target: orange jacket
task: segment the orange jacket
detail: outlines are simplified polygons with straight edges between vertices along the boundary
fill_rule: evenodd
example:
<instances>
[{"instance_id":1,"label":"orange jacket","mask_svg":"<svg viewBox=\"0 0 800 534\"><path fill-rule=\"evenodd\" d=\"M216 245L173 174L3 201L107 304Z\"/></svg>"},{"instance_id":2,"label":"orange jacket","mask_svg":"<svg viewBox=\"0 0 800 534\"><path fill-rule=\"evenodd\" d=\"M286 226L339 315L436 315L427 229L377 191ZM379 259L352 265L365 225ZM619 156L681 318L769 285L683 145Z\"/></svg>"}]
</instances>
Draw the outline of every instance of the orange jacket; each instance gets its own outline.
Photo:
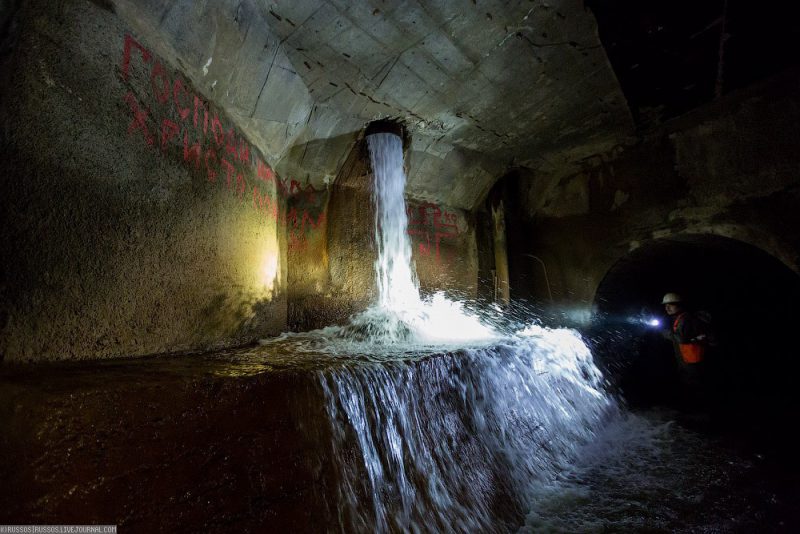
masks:
<instances>
[{"instance_id":1,"label":"orange jacket","mask_svg":"<svg viewBox=\"0 0 800 534\"><path fill-rule=\"evenodd\" d=\"M684 363L689 364L695 364L700 363L704 359L706 347L704 343L699 342L693 339L686 339L686 329L684 323L686 319L686 311L676 317L673 323L672 331L680 352L681 357Z\"/></svg>"}]
</instances>

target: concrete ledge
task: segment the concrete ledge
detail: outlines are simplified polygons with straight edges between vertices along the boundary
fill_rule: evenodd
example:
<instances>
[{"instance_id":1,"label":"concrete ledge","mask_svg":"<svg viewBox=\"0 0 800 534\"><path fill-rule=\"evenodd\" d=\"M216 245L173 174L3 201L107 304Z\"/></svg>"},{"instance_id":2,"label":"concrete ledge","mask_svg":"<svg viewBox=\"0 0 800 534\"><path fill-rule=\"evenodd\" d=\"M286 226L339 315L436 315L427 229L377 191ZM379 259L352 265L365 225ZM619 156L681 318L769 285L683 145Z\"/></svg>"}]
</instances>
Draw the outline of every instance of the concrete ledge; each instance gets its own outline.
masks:
<instances>
[{"instance_id":1,"label":"concrete ledge","mask_svg":"<svg viewBox=\"0 0 800 534\"><path fill-rule=\"evenodd\" d=\"M148 532L176 530L190 532L227 530L254 531L265 524L278 531L323 531L327 515L320 480L326 478L324 464L327 424L320 424L325 405L312 366L269 364L256 362L246 349L219 355L16 367L4 366L0 375L0 418L4 430L0 439L0 499L3 503L1 523L62 524L116 524L126 530Z\"/></svg>"}]
</instances>

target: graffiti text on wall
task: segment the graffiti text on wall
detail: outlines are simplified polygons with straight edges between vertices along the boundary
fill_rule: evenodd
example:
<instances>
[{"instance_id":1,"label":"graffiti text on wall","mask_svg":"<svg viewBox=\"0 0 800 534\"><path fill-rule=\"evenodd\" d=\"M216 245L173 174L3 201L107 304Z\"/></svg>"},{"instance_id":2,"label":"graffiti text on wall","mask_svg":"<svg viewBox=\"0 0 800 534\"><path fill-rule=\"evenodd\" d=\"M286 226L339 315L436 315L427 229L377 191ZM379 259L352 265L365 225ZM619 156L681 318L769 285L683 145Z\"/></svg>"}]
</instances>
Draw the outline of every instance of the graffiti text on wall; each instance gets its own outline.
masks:
<instances>
[{"instance_id":1,"label":"graffiti text on wall","mask_svg":"<svg viewBox=\"0 0 800 534\"><path fill-rule=\"evenodd\" d=\"M423 256L432 256L437 261L446 261L452 258L447 257L441 247L442 240L449 240L458 237L459 232L457 222L457 214L449 212L432 203L425 203L415 207L409 206L407 210L408 214L408 233L417 247L418 252Z\"/></svg>"},{"instance_id":2,"label":"graffiti text on wall","mask_svg":"<svg viewBox=\"0 0 800 534\"><path fill-rule=\"evenodd\" d=\"M251 201L251 207L288 230L290 247L304 240L306 232L317 230L325 221L324 203L319 201L325 191L314 190L310 185L303 188L299 182L290 178L281 179L262 159L234 126L226 127L213 106L191 90L180 76L170 76L162 62L132 37L126 34L124 40L121 70L122 82L128 82L132 71L132 64L149 70L150 107L131 90L122 97L132 116L127 130L129 136L139 137L148 147L159 150L165 155L170 153L182 156L183 164L205 174L208 183L222 187L243 202ZM293 195L302 195L306 200L301 209L283 209L281 200Z\"/></svg>"}]
</instances>

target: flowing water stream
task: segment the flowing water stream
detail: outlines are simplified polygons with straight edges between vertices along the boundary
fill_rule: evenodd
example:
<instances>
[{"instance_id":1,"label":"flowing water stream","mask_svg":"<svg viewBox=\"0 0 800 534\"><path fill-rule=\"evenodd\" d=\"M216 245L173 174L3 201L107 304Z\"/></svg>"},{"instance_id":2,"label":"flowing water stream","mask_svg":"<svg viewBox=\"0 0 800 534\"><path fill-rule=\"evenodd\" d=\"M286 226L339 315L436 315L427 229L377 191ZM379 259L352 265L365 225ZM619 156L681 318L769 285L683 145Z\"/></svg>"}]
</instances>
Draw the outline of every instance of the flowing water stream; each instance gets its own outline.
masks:
<instances>
[{"instance_id":1,"label":"flowing water stream","mask_svg":"<svg viewBox=\"0 0 800 534\"><path fill-rule=\"evenodd\" d=\"M375 304L343 325L265 340L259 345L184 357L84 362L44 369L4 369L0 376L0 419L10 430L0 434L0 501L8 516L42 524L96 520L134 531L275 532L567 532L800 532L800 481L795 438L778 429L791 427L793 412L734 411L735 425L772 438L756 445L738 446L731 437L691 431L685 415L659 411L632 414L613 397L586 344L577 332L512 321L502 310L481 310L438 294L422 299L414 275L406 231L401 140L388 133L368 137L375 181L378 292Z\"/></svg>"},{"instance_id":2,"label":"flowing water stream","mask_svg":"<svg viewBox=\"0 0 800 534\"><path fill-rule=\"evenodd\" d=\"M320 372L333 439L331 454L338 488L330 506L344 531L376 531L463 532L508 530L526 514L539 488L547 486L575 461L579 450L593 441L598 432L621 413L616 401L604 391L603 377L594 364L589 350L576 332L563 329L551 330L531 324L511 332L492 325L440 294L423 300L413 273L403 190L405 185L401 138L388 132L367 136L375 180L373 194L376 210L376 238L378 253L375 267L379 298L371 308L352 318L349 325L282 337L277 343L296 342L295 350L322 353L348 362L334 369Z\"/></svg>"},{"instance_id":3,"label":"flowing water stream","mask_svg":"<svg viewBox=\"0 0 800 534\"><path fill-rule=\"evenodd\" d=\"M345 325L263 341L271 352L320 358L337 363L314 371L323 393L330 449L322 452L325 473L320 484L331 530L354 532L707 532L791 531L780 515L797 502L764 483L758 457L744 455L674 423L673 414L658 412L636 415L626 411L610 393L586 343L576 331L519 323L510 328L499 312L478 314L473 307L438 294L422 299L414 274L406 228L402 142L398 136L384 133L367 136L374 175L375 228L378 253L375 267L378 289L376 303Z\"/></svg>"}]
</instances>

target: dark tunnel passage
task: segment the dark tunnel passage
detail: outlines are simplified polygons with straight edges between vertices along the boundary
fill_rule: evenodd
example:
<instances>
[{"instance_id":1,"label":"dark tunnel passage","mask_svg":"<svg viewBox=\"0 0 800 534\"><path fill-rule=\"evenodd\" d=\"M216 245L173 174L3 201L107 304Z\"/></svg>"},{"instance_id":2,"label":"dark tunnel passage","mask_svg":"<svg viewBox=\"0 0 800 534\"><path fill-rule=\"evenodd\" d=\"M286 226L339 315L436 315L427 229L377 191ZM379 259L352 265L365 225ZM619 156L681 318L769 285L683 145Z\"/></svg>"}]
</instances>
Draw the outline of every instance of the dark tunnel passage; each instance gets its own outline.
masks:
<instances>
[{"instance_id":1,"label":"dark tunnel passage","mask_svg":"<svg viewBox=\"0 0 800 534\"><path fill-rule=\"evenodd\" d=\"M716 340L708 354L706 379L703 386L707 408L729 423L778 426L782 416L792 413L800 403L795 384L798 371L796 309L800 296L800 277L778 260L758 248L733 239L710 235L697 235L653 241L635 250L612 267L599 286L595 299L597 315L593 328L597 355L613 382L630 405L636 407L664 405L682 408L699 408L680 405L680 387L676 375L678 365L671 341L663 334L672 324L660 303L665 292L676 292L683 295L690 307L708 317ZM659 319L659 326L647 324L654 319Z\"/></svg>"},{"instance_id":2,"label":"dark tunnel passage","mask_svg":"<svg viewBox=\"0 0 800 534\"><path fill-rule=\"evenodd\" d=\"M109 526L124 532L800 532L800 462L793 426L799 407L796 307L800 297L800 56L791 52L797 7L772 0L758 6L738 1L428 2L211 0L200 2L114 0L0 1L0 221L0 524ZM711 341L691 377L661 299L673 291L706 322Z\"/></svg>"}]
</instances>

